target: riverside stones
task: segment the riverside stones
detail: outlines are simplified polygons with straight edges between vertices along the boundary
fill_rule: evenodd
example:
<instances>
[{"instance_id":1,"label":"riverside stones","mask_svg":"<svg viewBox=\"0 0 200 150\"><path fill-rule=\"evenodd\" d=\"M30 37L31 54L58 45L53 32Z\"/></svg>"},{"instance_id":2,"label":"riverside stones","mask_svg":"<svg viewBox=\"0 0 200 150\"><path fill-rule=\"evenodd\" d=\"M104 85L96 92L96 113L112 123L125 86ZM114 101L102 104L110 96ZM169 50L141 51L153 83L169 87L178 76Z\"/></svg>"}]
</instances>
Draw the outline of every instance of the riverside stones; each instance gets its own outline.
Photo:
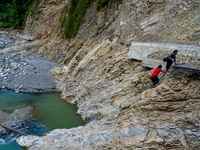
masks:
<instances>
[{"instance_id":1,"label":"riverside stones","mask_svg":"<svg viewBox=\"0 0 200 150\"><path fill-rule=\"evenodd\" d=\"M4 87L20 92L42 93L47 92L55 92L57 91L52 76L51 78L50 70L58 64L55 63L50 61L42 56L28 52L25 50L19 47L23 45L23 41L21 44L15 45L15 35L3 35L3 33L0 37L2 41L6 40L8 36L9 36L10 41L6 43L4 42L3 50L2 48L0 51L0 59L1 57L0 64L0 72L1 76L0 78L1 82L0 83L0 87ZM20 39L23 40L25 39Z\"/></svg>"},{"instance_id":2,"label":"riverside stones","mask_svg":"<svg viewBox=\"0 0 200 150\"><path fill-rule=\"evenodd\" d=\"M29 119L32 117L33 113L33 108L31 107L23 107L25 108L18 109L9 114L2 111L0 111L0 123L2 123L7 126L12 128L12 127L14 128L18 128L19 127ZM7 131L8 130L2 127L0 127L0 135L5 134L6 134Z\"/></svg>"}]
</instances>

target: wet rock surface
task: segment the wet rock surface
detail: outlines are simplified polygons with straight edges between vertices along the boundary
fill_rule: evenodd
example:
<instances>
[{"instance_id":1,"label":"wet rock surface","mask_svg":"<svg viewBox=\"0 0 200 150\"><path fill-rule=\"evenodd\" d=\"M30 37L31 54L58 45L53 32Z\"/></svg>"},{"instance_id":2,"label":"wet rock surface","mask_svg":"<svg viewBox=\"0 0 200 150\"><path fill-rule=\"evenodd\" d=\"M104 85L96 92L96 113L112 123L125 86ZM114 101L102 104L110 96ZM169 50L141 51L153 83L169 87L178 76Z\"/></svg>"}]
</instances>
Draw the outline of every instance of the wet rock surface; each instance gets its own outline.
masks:
<instances>
[{"instance_id":1,"label":"wet rock surface","mask_svg":"<svg viewBox=\"0 0 200 150\"><path fill-rule=\"evenodd\" d=\"M48 60L48 59L42 56L32 53L28 52L24 49L22 49L19 47L28 42L26 40L16 35L9 35L7 32L7 36L4 31L0 35L1 46L0 53L0 87L14 90L18 92L44 93L45 92L55 92L57 91L53 79L50 74L50 70L54 68L57 64Z\"/></svg>"},{"instance_id":2,"label":"wet rock surface","mask_svg":"<svg viewBox=\"0 0 200 150\"><path fill-rule=\"evenodd\" d=\"M0 123L2 123L2 124L11 128L16 129L20 127L28 121L26 120L29 120L33 115L33 108L31 107L26 107L24 108L18 109L9 114L10 113L8 113L1 111L0 112ZM0 126L0 134L1 136L9 133L10 132L9 130L4 128Z\"/></svg>"}]
</instances>

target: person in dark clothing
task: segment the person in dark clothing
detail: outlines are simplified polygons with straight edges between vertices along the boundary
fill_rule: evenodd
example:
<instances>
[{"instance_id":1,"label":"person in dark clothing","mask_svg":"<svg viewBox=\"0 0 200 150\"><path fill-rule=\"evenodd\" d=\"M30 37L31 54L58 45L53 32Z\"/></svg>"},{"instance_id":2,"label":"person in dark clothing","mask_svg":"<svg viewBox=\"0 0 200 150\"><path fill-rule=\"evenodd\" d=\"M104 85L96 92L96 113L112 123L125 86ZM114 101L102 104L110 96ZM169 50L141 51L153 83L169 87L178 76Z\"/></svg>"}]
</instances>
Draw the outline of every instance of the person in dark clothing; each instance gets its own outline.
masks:
<instances>
[{"instance_id":1,"label":"person in dark clothing","mask_svg":"<svg viewBox=\"0 0 200 150\"><path fill-rule=\"evenodd\" d=\"M152 74L150 78L151 79L153 83L151 84L154 88L155 86L159 81L158 74L161 72L165 73L168 71L164 71L160 68L162 68L162 65L159 65L157 68L152 71Z\"/></svg>"},{"instance_id":2,"label":"person in dark clothing","mask_svg":"<svg viewBox=\"0 0 200 150\"><path fill-rule=\"evenodd\" d=\"M178 50L175 50L175 51L174 50L172 54L170 54L170 56L169 55L167 60L167 64L166 64L166 70L169 70L169 69L173 63L174 62L174 65L176 65L176 54L178 53ZM172 60L172 59L174 59ZM174 61L173 60L174 60Z\"/></svg>"}]
</instances>

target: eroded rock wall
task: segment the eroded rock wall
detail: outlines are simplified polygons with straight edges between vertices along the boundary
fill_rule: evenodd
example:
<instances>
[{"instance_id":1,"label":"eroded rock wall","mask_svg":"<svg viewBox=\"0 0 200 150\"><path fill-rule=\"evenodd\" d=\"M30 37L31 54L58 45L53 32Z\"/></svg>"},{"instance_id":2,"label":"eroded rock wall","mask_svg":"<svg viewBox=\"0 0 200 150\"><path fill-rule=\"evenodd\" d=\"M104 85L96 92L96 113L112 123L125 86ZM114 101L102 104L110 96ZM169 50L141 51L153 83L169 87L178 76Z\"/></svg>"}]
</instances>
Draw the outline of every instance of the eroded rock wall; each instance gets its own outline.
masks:
<instances>
[{"instance_id":1,"label":"eroded rock wall","mask_svg":"<svg viewBox=\"0 0 200 150\"><path fill-rule=\"evenodd\" d=\"M34 7L30 13L26 23L26 25L24 33L27 38L34 41L22 47L32 52L37 53L43 55L47 57L51 60L57 61L61 56L63 51L65 50L65 45L69 42L64 39L64 38L61 27L60 20L61 12L62 10L68 2L64 0L52 0L48 1L44 0L41 0L39 4L39 5L34 6Z\"/></svg>"},{"instance_id":2,"label":"eroded rock wall","mask_svg":"<svg viewBox=\"0 0 200 150\"><path fill-rule=\"evenodd\" d=\"M189 1L189 0L174 1L168 0L155 0L147 1L125 0L120 4L116 2L110 7L105 7L97 12L95 8L95 4L91 6L86 13L85 20L81 25L76 38L69 40L64 40L61 34L57 34L49 29L50 33L35 31L33 35L40 39L27 46L31 51L43 54L54 60L58 60L60 66L51 71L63 99L78 106L78 112L87 123L84 127L80 127L67 130L65 129L58 129L51 132L43 137L29 136L18 138L18 143L23 146L33 149L131 149L198 149L200 143L199 136L199 129L200 83L198 74L187 76L180 75L184 70L176 72L168 72L165 76L161 75L160 78L162 82L155 88L150 88L150 83L149 78L151 71L141 66L141 62L126 58L132 41L141 42L172 43L179 44L199 44L199 9L200 4L198 0ZM56 12L56 19L60 14L64 1L58 1L60 7L56 7L57 1L52 1L49 3L43 1L40 5L43 15L35 22L46 19L52 15L49 11ZM58 25L50 24L50 28L59 29L56 32L62 33ZM46 23L41 21L41 26ZM51 5L51 9L45 9Z\"/></svg>"},{"instance_id":3,"label":"eroded rock wall","mask_svg":"<svg viewBox=\"0 0 200 150\"><path fill-rule=\"evenodd\" d=\"M91 92L91 89L84 93L83 97L79 92L79 97L81 101L81 105L79 105L79 113L81 113L83 117L90 119L95 119L84 126L67 130L65 129L57 129L43 137L39 137L33 136L23 137L18 141L20 145L30 147L30 149L95 149L152 149L199 149L199 126L200 128L199 119L200 119L199 112L200 103L199 102L200 95L199 78L191 78L180 76L176 72L173 74L167 73L162 81L162 83L155 88L146 90L138 95L133 92L138 90L137 86L133 86L133 85L145 79L144 74L140 81L136 73L136 79L123 79L122 84L123 86L121 91L104 92L103 90L93 89L92 92L101 98L88 102L90 95L86 92ZM131 86L132 90L127 90L128 86ZM83 98L87 98L87 100L83 101ZM131 82L135 80L135 83L131 83Z\"/></svg>"},{"instance_id":4,"label":"eroded rock wall","mask_svg":"<svg viewBox=\"0 0 200 150\"><path fill-rule=\"evenodd\" d=\"M35 40L32 44L27 46L30 51L39 53L49 57L50 59L55 60L61 59L60 62L67 61L62 59L62 55L69 55L70 59L81 48L85 42L89 39L91 43L97 42L101 43L106 39L112 40L117 37L120 44L129 48L132 41L139 42L167 43L182 44L190 44L199 45L199 20L200 2L197 0L180 0L176 1L168 0L145 0L141 1L133 0L125 0L121 3L115 1L110 7L105 7L97 11L94 3L87 11L84 20L81 25L75 39L64 40L63 31L60 24L60 18L62 10L69 2L65 0L60 0L56 1L54 0L48 1L42 0L38 7L33 11L31 13L27 22L25 31L28 36L33 36Z\"/></svg>"}]
</instances>

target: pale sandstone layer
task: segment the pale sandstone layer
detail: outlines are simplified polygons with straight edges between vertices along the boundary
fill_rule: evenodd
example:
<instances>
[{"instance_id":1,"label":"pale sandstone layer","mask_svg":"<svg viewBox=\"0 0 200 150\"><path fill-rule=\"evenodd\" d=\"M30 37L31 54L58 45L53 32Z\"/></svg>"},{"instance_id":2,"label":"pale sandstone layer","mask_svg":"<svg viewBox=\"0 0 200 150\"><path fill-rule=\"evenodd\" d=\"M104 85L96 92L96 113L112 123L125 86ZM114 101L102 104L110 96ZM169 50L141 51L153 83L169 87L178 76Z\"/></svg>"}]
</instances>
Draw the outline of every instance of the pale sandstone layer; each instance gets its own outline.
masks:
<instances>
[{"instance_id":1,"label":"pale sandstone layer","mask_svg":"<svg viewBox=\"0 0 200 150\"><path fill-rule=\"evenodd\" d=\"M125 0L120 4L114 2L110 8L105 7L97 12L93 5L88 10L75 39L65 40L60 29L59 19L61 10L66 2L61 0L57 1L47 1L42 1L39 7L40 12L37 21L30 17L27 23L26 32L36 39L33 43L25 46L28 50L42 54L53 60L58 60L60 67L55 68L51 73L54 76L57 88L61 93L62 98L68 102L76 104L78 108L78 112L87 123L85 126L71 129L58 129L53 131L42 137L32 136L21 137L18 141L19 144L32 150L37 149L116 149L198 149L200 145L200 125L199 121L200 93L200 86L199 72L191 72L191 74L187 74L187 70L179 68L167 73L164 77L161 75L162 82L155 88L150 88L150 83L149 78L151 71L141 66L141 62L129 59L127 57L132 41L141 42L170 43L177 44L190 44L199 45L200 41L199 30L199 17L200 4L198 0L191 1L185 0L180 1L160 0L145 1Z\"/></svg>"}]
</instances>

